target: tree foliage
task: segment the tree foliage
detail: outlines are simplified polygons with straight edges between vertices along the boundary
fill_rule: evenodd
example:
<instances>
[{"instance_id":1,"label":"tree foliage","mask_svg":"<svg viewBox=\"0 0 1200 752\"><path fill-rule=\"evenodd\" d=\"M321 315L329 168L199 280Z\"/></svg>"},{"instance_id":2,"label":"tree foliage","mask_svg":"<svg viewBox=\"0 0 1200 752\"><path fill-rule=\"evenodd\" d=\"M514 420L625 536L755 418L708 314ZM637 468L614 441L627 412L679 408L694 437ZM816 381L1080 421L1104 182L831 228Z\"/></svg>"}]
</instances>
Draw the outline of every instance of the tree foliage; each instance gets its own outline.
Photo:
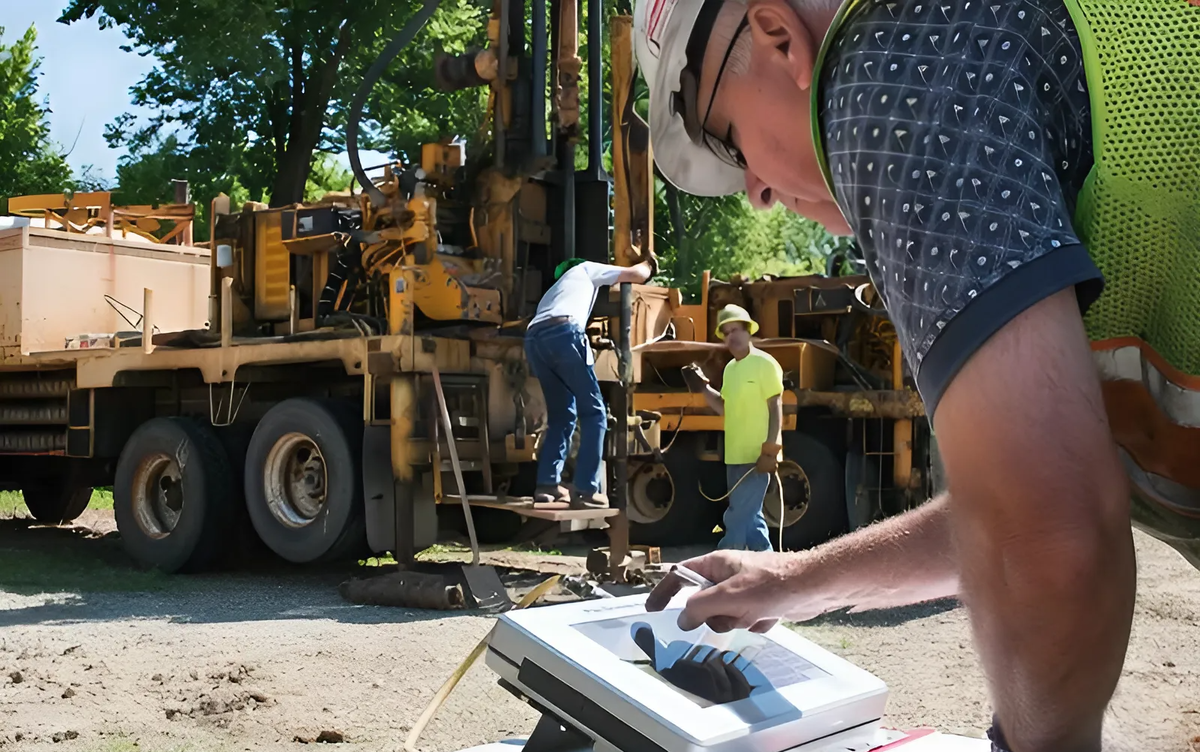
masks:
<instances>
[{"instance_id":1,"label":"tree foliage","mask_svg":"<svg viewBox=\"0 0 1200 752\"><path fill-rule=\"evenodd\" d=\"M59 192L71 186L71 172L64 157L51 142L47 120L48 108L36 100L39 60L35 57L37 32L32 25L22 36L10 45L0 44L0 166L0 213L7 211L7 197L21 195ZM0 26L0 38L5 31Z\"/></svg>"},{"instance_id":2,"label":"tree foliage","mask_svg":"<svg viewBox=\"0 0 1200 752\"><path fill-rule=\"evenodd\" d=\"M682 288L688 296L698 296L703 272L708 269L716 278L729 279L736 273L754 279L763 275L786 276L825 273L827 259L832 253L850 247L849 239L832 237L818 224L794 214L778 204L766 212L753 209L744 194L721 197L698 197L680 192L659 178L656 182L655 247L662 261L661 281Z\"/></svg>"},{"instance_id":3,"label":"tree foliage","mask_svg":"<svg viewBox=\"0 0 1200 752\"><path fill-rule=\"evenodd\" d=\"M153 144L136 156L126 156L118 163L115 196L116 202L126 205L154 205L174 202L173 180L188 180L193 203L198 205L195 237L198 241L208 238L208 203L221 192L228 195L234 208L250 200L265 202L268 197L264 192L252 193L237 174L205 169L181 145L178 138L173 135ZM317 200L330 191L344 191L349 187L353 177L330 154L317 154L305 185L303 199L307 201Z\"/></svg>"},{"instance_id":4,"label":"tree foliage","mask_svg":"<svg viewBox=\"0 0 1200 752\"><path fill-rule=\"evenodd\" d=\"M127 113L107 128L106 137L112 147L127 147L135 157L160 155L168 137L175 139L170 153L185 158L190 170L200 165L219 174L235 176L251 195L268 196L274 206L302 200L316 152L341 153L347 106L365 71L381 49L418 9L420 0L244 0L235 4L219 0L70 0L60 20L70 23L97 16L101 28L119 27L132 42L130 49L157 59L157 66L131 89L132 103L152 113L144 119ZM453 94L418 103L419 85L432 78L432 56L441 46L462 47L482 30L481 12L465 0L448 0L403 53L371 105L385 111L384 123L405 122L407 133L442 131L461 111Z\"/></svg>"},{"instance_id":5,"label":"tree foliage","mask_svg":"<svg viewBox=\"0 0 1200 752\"><path fill-rule=\"evenodd\" d=\"M189 179L193 197L203 206L219 191L231 195L235 205L250 199L281 205L348 188L352 178L329 155L343 151L349 104L367 69L392 37L418 11L422 0L246 0L232 5L222 0L70 0L61 20L70 23L95 16L102 27L119 26L132 41L131 49L155 59L158 65L132 89L132 103L150 111L149 117L122 116L106 130L110 145L131 150L118 167L119 200L128 203L159 203L172 200L170 179ZM695 294L705 268L719 276L822 272L830 248L842 248L818 226L777 208L767 212L754 212L744 197L704 198L680 194L659 179L656 198L656 247L663 261L661 280ZM487 4L464 0L444 0L427 25L388 68L367 101L359 148L386 151L406 162L420 159L419 145L448 136L466 140L469 154L483 145L487 114L487 88L445 93L434 85L434 56L440 52L458 54L486 43ZM611 169L612 123L608 33L598 40L588 39L585 10L581 15L579 56L586 61L590 43L602 44L604 102L602 135L605 167ZM576 168L586 167L589 75L585 64L580 83L583 141L576 153ZM646 88L639 79L634 93L639 112L646 117ZM603 0L604 13L630 11L618 1ZM202 219L196 237L206 237Z\"/></svg>"}]
</instances>

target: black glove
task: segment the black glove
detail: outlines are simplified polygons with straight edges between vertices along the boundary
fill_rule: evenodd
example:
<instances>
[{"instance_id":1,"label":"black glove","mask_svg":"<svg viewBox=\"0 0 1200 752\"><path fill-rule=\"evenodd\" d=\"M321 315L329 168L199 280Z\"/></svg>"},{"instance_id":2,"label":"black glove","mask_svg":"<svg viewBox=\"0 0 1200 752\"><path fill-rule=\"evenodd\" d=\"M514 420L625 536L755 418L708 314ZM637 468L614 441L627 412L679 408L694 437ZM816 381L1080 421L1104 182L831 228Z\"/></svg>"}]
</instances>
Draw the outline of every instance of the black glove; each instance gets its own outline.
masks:
<instances>
[{"instance_id":1,"label":"black glove","mask_svg":"<svg viewBox=\"0 0 1200 752\"><path fill-rule=\"evenodd\" d=\"M769 681L746 659L734 652L719 650L708 645L676 641L667 646L655 638L650 626L644 623L634 625L632 636L635 643L649 657L656 672L669 683L687 692L718 705L748 698L755 689L771 687Z\"/></svg>"},{"instance_id":2,"label":"black glove","mask_svg":"<svg viewBox=\"0 0 1200 752\"><path fill-rule=\"evenodd\" d=\"M709 382L698 365L692 363L682 368L682 374L689 391L696 393L702 392L708 386Z\"/></svg>"},{"instance_id":3,"label":"black glove","mask_svg":"<svg viewBox=\"0 0 1200 752\"><path fill-rule=\"evenodd\" d=\"M648 264L650 268L650 276L651 278L657 275L659 268L656 254L652 251L647 251L642 256L641 261Z\"/></svg>"}]
</instances>

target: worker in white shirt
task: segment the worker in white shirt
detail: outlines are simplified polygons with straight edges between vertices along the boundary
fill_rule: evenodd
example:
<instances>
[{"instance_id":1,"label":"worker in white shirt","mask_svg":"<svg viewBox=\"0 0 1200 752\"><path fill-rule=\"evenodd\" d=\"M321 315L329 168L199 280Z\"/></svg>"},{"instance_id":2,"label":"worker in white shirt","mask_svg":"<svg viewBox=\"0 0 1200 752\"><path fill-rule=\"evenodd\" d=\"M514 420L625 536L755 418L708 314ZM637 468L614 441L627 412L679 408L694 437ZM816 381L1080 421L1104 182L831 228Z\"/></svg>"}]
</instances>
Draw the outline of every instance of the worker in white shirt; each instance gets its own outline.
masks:
<instances>
[{"instance_id":1,"label":"worker in white shirt","mask_svg":"<svg viewBox=\"0 0 1200 752\"><path fill-rule=\"evenodd\" d=\"M594 357L585 331L599 288L627 282L637 284L645 282L657 272L657 262L652 252L644 260L628 268L570 258L555 269L556 282L543 297L525 334L525 352L533 374L539 380L547 406L548 425L539 450L535 503L568 501L572 508L602 508L608 506L608 499L600 490L600 468L606 425L606 411L594 369ZM581 426L581 440L575 467L572 490L561 484L563 465L568 454L577 416Z\"/></svg>"}]
</instances>

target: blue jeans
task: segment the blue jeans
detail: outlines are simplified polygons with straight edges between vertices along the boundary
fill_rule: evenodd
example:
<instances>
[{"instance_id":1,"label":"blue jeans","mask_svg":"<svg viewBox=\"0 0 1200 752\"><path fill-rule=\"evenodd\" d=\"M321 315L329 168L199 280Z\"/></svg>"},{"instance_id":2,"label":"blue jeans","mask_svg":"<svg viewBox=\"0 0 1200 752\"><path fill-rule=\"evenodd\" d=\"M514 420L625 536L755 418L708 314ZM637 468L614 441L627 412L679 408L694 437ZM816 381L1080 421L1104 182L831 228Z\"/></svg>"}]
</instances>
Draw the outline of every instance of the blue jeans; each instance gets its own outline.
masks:
<instances>
[{"instance_id":1,"label":"blue jeans","mask_svg":"<svg viewBox=\"0 0 1200 752\"><path fill-rule=\"evenodd\" d=\"M766 551L772 549L763 512L763 502L772 477L766 473L752 472L734 488L740 479L755 466L751 464L727 464L727 485L733 489L728 500L728 507L724 515L722 526L725 532L718 545L719 549Z\"/></svg>"},{"instance_id":2,"label":"blue jeans","mask_svg":"<svg viewBox=\"0 0 1200 752\"><path fill-rule=\"evenodd\" d=\"M605 406L593 368L594 359L584 331L574 323L537 326L525 336L525 352L534 376L539 380L547 406L548 426L539 450L537 480L538 486L553 486L559 483L578 415L581 431L581 440L574 473L574 488L581 494L592 494L600 491L600 465L606 426Z\"/></svg>"}]
</instances>

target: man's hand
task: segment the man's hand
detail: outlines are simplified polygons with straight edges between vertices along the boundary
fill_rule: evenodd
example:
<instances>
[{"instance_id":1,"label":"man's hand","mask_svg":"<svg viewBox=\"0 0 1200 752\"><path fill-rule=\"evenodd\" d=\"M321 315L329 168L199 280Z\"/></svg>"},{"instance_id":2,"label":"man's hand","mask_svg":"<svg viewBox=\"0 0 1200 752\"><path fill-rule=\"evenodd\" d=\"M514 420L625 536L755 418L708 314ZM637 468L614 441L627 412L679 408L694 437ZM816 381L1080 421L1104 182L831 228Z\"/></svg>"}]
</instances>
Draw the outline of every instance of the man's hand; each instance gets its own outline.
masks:
<instances>
[{"instance_id":1,"label":"man's hand","mask_svg":"<svg viewBox=\"0 0 1200 752\"><path fill-rule=\"evenodd\" d=\"M772 474L778 471L778 456L782 449L782 444L767 442L762 445L762 451L755 465L756 472L767 474Z\"/></svg>"},{"instance_id":2,"label":"man's hand","mask_svg":"<svg viewBox=\"0 0 1200 752\"><path fill-rule=\"evenodd\" d=\"M768 631L782 617L800 620L812 618L827 610L832 602L820 589L817 577L805 577L804 554L784 554L769 552L717 551L682 563L690 569L716 583L714 587L699 591L690 597L678 620L680 629L689 631L705 624L718 633L744 628L759 633ZM647 611L661 611L687 582L670 573L647 597Z\"/></svg>"},{"instance_id":3,"label":"man's hand","mask_svg":"<svg viewBox=\"0 0 1200 752\"><path fill-rule=\"evenodd\" d=\"M697 364L691 363L681 369L684 380L689 390L695 393L702 393L706 387L710 382Z\"/></svg>"},{"instance_id":4,"label":"man's hand","mask_svg":"<svg viewBox=\"0 0 1200 752\"><path fill-rule=\"evenodd\" d=\"M658 272L659 267L656 254L651 250L647 250L640 260L648 265L650 270L649 277L654 277Z\"/></svg>"},{"instance_id":5,"label":"man's hand","mask_svg":"<svg viewBox=\"0 0 1200 752\"><path fill-rule=\"evenodd\" d=\"M648 256L644 256L634 265L627 267L616 267L621 269L617 279L617 284L627 283L636 284L642 284L648 281L657 271L657 260L651 252Z\"/></svg>"}]
</instances>

